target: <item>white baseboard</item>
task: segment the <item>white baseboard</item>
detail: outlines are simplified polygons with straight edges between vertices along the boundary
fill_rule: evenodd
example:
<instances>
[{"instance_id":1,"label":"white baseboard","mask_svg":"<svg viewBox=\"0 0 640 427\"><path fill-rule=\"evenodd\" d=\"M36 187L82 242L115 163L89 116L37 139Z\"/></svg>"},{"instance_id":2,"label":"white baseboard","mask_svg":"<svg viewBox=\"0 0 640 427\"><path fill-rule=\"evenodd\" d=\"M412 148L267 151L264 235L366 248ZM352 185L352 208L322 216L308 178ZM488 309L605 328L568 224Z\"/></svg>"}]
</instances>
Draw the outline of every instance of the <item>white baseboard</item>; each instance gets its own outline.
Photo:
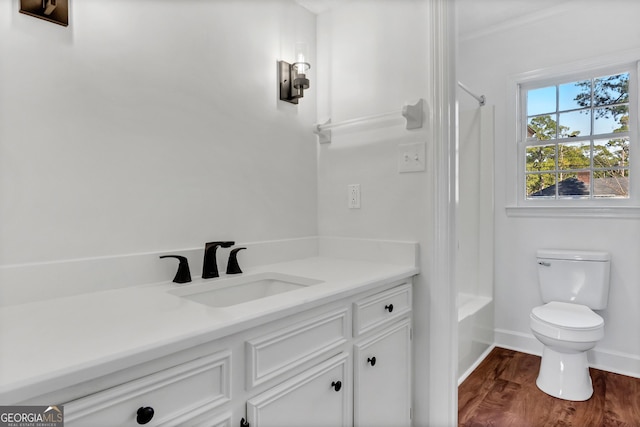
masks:
<instances>
[{"instance_id":1,"label":"white baseboard","mask_svg":"<svg viewBox=\"0 0 640 427\"><path fill-rule=\"evenodd\" d=\"M594 368L632 377L640 378L640 356L596 347L587 353L590 366ZM542 355L543 345L531 334L527 334L515 331L511 331L502 329L495 329L495 346L540 356Z\"/></svg>"},{"instance_id":2,"label":"white baseboard","mask_svg":"<svg viewBox=\"0 0 640 427\"><path fill-rule=\"evenodd\" d=\"M633 377L640 378L640 356L619 352L612 350L600 349L596 348L590 352L589 357L590 366L594 368L608 371Z\"/></svg>"},{"instance_id":3,"label":"white baseboard","mask_svg":"<svg viewBox=\"0 0 640 427\"><path fill-rule=\"evenodd\" d=\"M458 386L472 373L489 354L496 346L494 345L490 345L480 356L463 374L459 376L458 381Z\"/></svg>"}]
</instances>

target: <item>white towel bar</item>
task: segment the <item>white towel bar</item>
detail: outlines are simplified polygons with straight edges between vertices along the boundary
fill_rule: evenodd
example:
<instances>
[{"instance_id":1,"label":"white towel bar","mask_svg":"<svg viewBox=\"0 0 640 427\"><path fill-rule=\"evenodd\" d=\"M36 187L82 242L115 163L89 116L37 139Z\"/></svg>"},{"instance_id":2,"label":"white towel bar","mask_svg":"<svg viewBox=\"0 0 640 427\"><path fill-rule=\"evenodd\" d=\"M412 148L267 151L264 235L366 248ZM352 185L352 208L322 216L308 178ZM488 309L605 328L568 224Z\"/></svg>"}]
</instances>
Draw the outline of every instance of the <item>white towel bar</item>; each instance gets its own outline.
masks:
<instances>
[{"instance_id":1,"label":"white towel bar","mask_svg":"<svg viewBox=\"0 0 640 427\"><path fill-rule=\"evenodd\" d=\"M338 128L346 127L377 120L396 117L400 113L406 120L406 130L418 129L422 127L424 114L423 109L424 100L420 99L415 105L404 105L400 111L396 110L394 111L356 118L334 123L331 123L331 119L324 123L315 125L314 132L318 137L320 143L326 143L331 142L331 130Z\"/></svg>"}]
</instances>

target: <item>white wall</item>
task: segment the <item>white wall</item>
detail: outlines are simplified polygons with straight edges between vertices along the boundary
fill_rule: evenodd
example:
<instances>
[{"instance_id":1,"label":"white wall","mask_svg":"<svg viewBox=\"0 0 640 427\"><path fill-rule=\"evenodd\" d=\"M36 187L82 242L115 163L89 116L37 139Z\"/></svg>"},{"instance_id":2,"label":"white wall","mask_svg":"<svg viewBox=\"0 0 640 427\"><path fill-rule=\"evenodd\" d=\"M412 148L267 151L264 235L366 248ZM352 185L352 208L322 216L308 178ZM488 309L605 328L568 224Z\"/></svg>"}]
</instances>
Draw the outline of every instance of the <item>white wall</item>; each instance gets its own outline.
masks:
<instances>
[{"instance_id":1,"label":"white wall","mask_svg":"<svg viewBox=\"0 0 640 427\"><path fill-rule=\"evenodd\" d=\"M414 104L420 97L427 100L427 117L431 118L429 81L430 75L430 32L429 5L424 0L375 2L363 0L354 0L342 4L318 16L318 52L320 92L318 118L321 123L330 118L336 122L397 110L399 119L333 130L332 143L319 146L318 189L319 235L418 241L422 252L420 259L422 274L417 278L414 290L414 328L415 368L414 425L427 425L434 413L448 412L448 407L430 408L429 383L429 364L433 355L429 348L429 326L432 322L430 304L434 285L428 283L429 271L428 260L434 243L429 234L433 221L433 194L430 187L433 182L434 149L429 119L422 130L407 131L399 112L403 104ZM426 172L398 174L398 144L423 141L426 145ZM361 184L361 209L347 209L347 184ZM435 389L444 394L455 393L455 388L441 382ZM441 372L443 365L435 361Z\"/></svg>"},{"instance_id":2,"label":"white wall","mask_svg":"<svg viewBox=\"0 0 640 427\"><path fill-rule=\"evenodd\" d=\"M611 251L612 259L611 288L609 306L602 314L605 320L605 336L590 356L595 365L609 370L640 375L640 335L636 332L640 321L640 313L637 309L640 298L640 220L603 218L519 218L506 216L505 207L512 203L508 198L515 178L506 172L516 159L506 155L509 144L515 144L515 137L509 134L508 111L516 107L508 97L508 82L513 75L616 55L624 55L640 59L640 30L637 25L637 18L640 14L640 3L624 0L601 2L584 0L566 2L509 20L498 26L465 33L461 26L458 69L459 79L478 92L486 94L489 104L495 105L496 117L495 167L496 233L495 327L497 344L539 353L541 347L530 333L528 316L532 307L541 304L534 260L535 250L544 247L598 249ZM486 1L487 21L500 6L500 1ZM476 102L465 94L460 94L461 109L473 108ZM516 1L525 9L526 0L514 0L509 5L517 9ZM474 6L467 0L459 0L458 7ZM478 22L484 22L481 12L473 17Z\"/></svg>"},{"instance_id":3,"label":"white wall","mask_svg":"<svg viewBox=\"0 0 640 427\"><path fill-rule=\"evenodd\" d=\"M315 16L292 1L218 1L86 0L72 2L68 29L18 13L19 0L0 2L0 242L0 266L201 247L211 239L232 239L243 242L317 235L316 182L316 144L310 128L316 117L316 95L315 68L310 70L311 88L297 107L277 100L277 59L292 60L295 41L309 43L312 65L315 61Z\"/></svg>"},{"instance_id":4,"label":"white wall","mask_svg":"<svg viewBox=\"0 0 640 427\"><path fill-rule=\"evenodd\" d=\"M373 123L342 130L333 130L333 143L321 145L319 149L319 231L321 235L393 239L415 239L418 233L415 226L422 223L424 212L424 199L425 173L398 173L397 163L398 143L426 142L426 127L421 130L407 131L404 127L405 122L399 113L404 104L413 104L420 98L426 98L427 32L424 26L427 15L422 1L369 2L365 0L351 2L319 16L319 46L320 80L326 84L319 90L329 96L319 106L319 121L323 122L328 118L335 122L398 110L398 119L388 123ZM347 184L360 184L362 207L354 210L347 207Z\"/></svg>"}]
</instances>

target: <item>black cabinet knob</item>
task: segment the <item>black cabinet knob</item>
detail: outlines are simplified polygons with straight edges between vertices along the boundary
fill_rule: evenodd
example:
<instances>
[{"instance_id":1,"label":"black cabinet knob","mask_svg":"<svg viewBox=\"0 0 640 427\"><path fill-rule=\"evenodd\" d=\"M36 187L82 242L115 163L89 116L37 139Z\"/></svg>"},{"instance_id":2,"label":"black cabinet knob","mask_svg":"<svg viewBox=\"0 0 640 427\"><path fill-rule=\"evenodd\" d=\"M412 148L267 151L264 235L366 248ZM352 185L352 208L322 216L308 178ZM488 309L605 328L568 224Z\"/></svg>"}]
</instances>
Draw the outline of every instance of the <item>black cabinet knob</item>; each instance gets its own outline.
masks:
<instances>
[{"instance_id":1,"label":"black cabinet knob","mask_svg":"<svg viewBox=\"0 0 640 427\"><path fill-rule=\"evenodd\" d=\"M367 361L371 366L375 366L376 362L376 357L374 356L375 357L368 358Z\"/></svg>"},{"instance_id":2,"label":"black cabinet knob","mask_svg":"<svg viewBox=\"0 0 640 427\"><path fill-rule=\"evenodd\" d=\"M154 409L151 407L140 407L137 412L137 416L136 420L138 424L146 424L151 421L154 415Z\"/></svg>"},{"instance_id":3,"label":"black cabinet knob","mask_svg":"<svg viewBox=\"0 0 640 427\"><path fill-rule=\"evenodd\" d=\"M393 312L394 306L393 308L393 304L387 304L389 305L385 305L385 309L390 313Z\"/></svg>"},{"instance_id":4,"label":"black cabinet knob","mask_svg":"<svg viewBox=\"0 0 640 427\"><path fill-rule=\"evenodd\" d=\"M341 389L342 385L341 381L335 381L331 383L331 385L337 393Z\"/></svg>"}]
</instances>

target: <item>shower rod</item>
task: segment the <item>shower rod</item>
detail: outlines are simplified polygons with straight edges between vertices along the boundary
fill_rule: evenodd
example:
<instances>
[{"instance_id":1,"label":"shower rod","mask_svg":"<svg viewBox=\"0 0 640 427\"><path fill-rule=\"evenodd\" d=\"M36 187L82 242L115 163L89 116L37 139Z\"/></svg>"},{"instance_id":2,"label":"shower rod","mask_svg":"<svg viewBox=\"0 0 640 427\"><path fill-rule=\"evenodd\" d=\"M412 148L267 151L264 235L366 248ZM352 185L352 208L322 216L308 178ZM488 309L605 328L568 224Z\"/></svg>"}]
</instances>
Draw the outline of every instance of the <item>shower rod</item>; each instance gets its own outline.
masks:
<instances>
[{"instance_id":1,"label":"shower rod","mask_svg":"<svg viewBox=\"0 0 640 427\"><path fill-rule=\"evenodd\" d=\"M478 101L480 106L484 106L486 102L486 99L484 95L479 96L472 92L471 89L459 81L458 82L458 86Z\"/></svg>"}]
</instances>

